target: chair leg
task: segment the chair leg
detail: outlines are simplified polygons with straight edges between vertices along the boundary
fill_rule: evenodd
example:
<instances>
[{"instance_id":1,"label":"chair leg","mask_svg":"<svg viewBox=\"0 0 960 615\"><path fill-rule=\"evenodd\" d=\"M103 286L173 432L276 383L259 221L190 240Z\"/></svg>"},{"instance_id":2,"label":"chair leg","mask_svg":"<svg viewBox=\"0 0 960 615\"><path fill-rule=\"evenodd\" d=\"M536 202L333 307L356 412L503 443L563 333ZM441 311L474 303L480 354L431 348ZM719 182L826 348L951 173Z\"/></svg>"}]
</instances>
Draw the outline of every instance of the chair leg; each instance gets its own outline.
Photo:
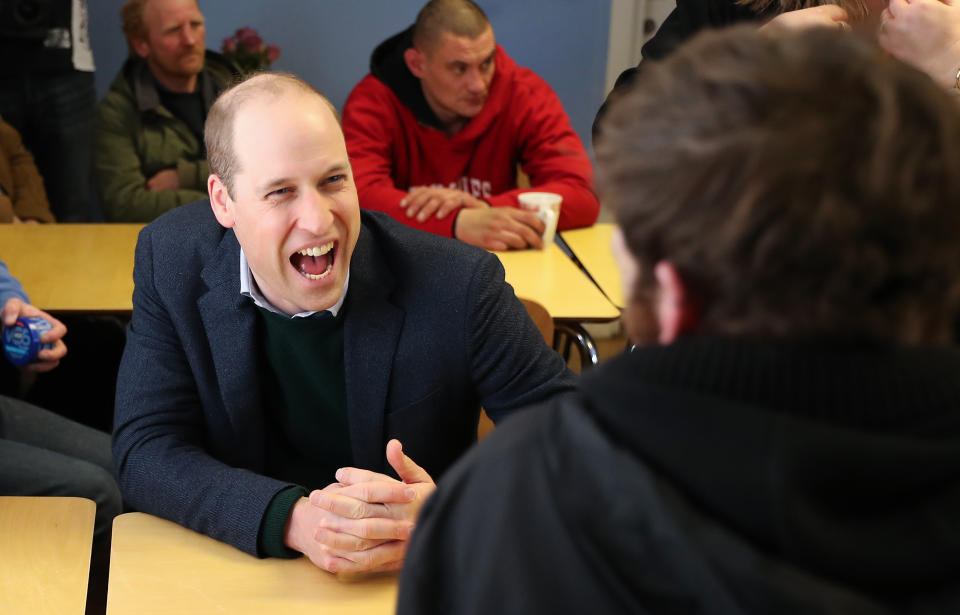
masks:
<instances>
[{"instance_id":1,"label":"chair leg","mask_svg":"<svg viewBox=\"0 0 960 615\"><path fill-rule=\"evenodd\" d=\"M565 361L569 362L572 346L575 344L579 354L581 370L589 369L599 365L599 358L597 349L594 341L590 335L579 323L560 321L555 321L554 348L560 352ZM563 350L560 350L562 344Z\"/></svg>"}]
</instances>

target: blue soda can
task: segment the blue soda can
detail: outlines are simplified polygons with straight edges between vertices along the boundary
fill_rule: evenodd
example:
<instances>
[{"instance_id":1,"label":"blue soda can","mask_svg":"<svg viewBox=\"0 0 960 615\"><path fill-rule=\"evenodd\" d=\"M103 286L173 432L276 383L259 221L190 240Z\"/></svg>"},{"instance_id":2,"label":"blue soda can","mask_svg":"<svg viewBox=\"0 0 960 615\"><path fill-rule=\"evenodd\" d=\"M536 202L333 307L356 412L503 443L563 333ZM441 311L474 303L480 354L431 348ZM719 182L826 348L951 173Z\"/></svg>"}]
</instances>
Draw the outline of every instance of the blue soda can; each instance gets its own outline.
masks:
<instances>
[{"instance_id":1,"label":"blue soda can","mask_svg":"<svg viewBox=\"0 0 960 615\"><path fill-rule=\"evenodd\" d=\"M37 354L44 349L52 349L55 344L43 344L40 340L43 333L52 329L52 325L44 319L33 317L21 317L12 326L4 328L2 334L3 349L8 360L15 365L22 366L37 360Z\"/></svg>"}]
</instances>

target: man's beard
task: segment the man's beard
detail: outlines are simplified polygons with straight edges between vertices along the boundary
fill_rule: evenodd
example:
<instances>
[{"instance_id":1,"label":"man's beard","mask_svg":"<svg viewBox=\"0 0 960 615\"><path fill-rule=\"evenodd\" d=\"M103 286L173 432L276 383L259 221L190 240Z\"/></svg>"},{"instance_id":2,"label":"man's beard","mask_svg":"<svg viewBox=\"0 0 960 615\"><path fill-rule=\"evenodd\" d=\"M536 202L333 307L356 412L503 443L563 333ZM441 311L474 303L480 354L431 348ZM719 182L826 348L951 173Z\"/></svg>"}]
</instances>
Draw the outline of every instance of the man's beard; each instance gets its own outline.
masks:
<instances>
[{"instance_id":1,"label":"man's beard","mask_svg":"<svg viewBox=\"0 0 960 615\"><path fill-rule=\"evenodd\" d=\"M193 51L181 54L172 61L160 66L162 70L171 75L176 75L180 77L190 77L197 74L202 71L204 57L206 52L202 51ZM189 68L184 66L189 61Z\"/></svg>"}]
</instances>

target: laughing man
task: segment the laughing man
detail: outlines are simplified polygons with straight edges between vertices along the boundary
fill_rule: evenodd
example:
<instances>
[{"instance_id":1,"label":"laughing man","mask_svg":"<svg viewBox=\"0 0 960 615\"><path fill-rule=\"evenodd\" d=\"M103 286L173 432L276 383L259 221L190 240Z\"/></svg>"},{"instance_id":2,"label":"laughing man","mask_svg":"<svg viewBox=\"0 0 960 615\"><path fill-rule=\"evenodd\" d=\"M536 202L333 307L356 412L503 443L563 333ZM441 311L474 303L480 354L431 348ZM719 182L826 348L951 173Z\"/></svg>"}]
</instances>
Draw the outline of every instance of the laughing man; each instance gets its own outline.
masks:
<instances>
[{"instance_id":1,"label":"laughing man","mask_svg":"<svg viewBox=\"0 0 960 615\"><path fill-rule=\"evenodd\" d=\"M521 406L570 390L574 379L558 355L547 346L506 283L498 260L484 250L407 228L381 213L361 212L344 139L333 108L314 88L290 75L265 74L226 91L212 107L204 129L210 164L209 199L170 212L143 230L136 250L134 307L118 383L114 452L122 492L131 506L200 531L257 556L292 557L304 552L316 565L335 572L390 569L400 566L422 501L433 491L434 481L475 439L480 404L495 422Z\"/></svg>"}]
</instances>

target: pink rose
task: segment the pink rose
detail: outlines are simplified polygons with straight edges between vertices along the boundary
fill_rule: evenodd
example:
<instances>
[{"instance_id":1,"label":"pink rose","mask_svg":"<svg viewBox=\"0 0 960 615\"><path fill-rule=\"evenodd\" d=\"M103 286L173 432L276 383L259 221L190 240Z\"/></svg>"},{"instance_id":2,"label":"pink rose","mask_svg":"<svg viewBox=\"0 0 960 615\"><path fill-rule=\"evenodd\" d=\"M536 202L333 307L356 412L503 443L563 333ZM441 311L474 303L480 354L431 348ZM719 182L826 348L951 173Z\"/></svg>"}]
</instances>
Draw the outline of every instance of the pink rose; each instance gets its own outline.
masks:
<instances>
[{"instance_id":1,"label":"pink rose","mask_svg":"<svg viewBox=\"0 0 960 615\"><path fill-rule=\"evenodd\" d=\"M247 33L242 37L239 38L239 42L247 51L252 52L258 51L263 44L263 42L259 35L255 33Z\"/></svg>"},{"instance_id":2,"label":"pink rose","mask_svg":"<svg viewBox=\"0 0 960 615\"><path fill-rule=\"evenodd\" d=\"M237 51L237 40L233 37L228 37L223 40L221 49L223 53L227 54L231 54Z\"/></svg>"},{"instance_id":3,"label":"pink rose","mask_svg":"<svg viewBox=\"0 0 960 615\"><path fill-rule=\"evenodd\" d=\"M280 48L276 45L267 45L267 59L270 64L274 63L280 56Z\"/></svg>"},{"instance_id":4,"label":"pink rose","mask_svg":"<svg viewBox=\"0 0 960 615\"><path fill-rule=\"evenodd\" d=\"M237 30L235 34L236 38L239 40L246 36L252 35L256 36L258 34L256 30L250 27L242 27Z\"/></svg>"}]
</instances>

